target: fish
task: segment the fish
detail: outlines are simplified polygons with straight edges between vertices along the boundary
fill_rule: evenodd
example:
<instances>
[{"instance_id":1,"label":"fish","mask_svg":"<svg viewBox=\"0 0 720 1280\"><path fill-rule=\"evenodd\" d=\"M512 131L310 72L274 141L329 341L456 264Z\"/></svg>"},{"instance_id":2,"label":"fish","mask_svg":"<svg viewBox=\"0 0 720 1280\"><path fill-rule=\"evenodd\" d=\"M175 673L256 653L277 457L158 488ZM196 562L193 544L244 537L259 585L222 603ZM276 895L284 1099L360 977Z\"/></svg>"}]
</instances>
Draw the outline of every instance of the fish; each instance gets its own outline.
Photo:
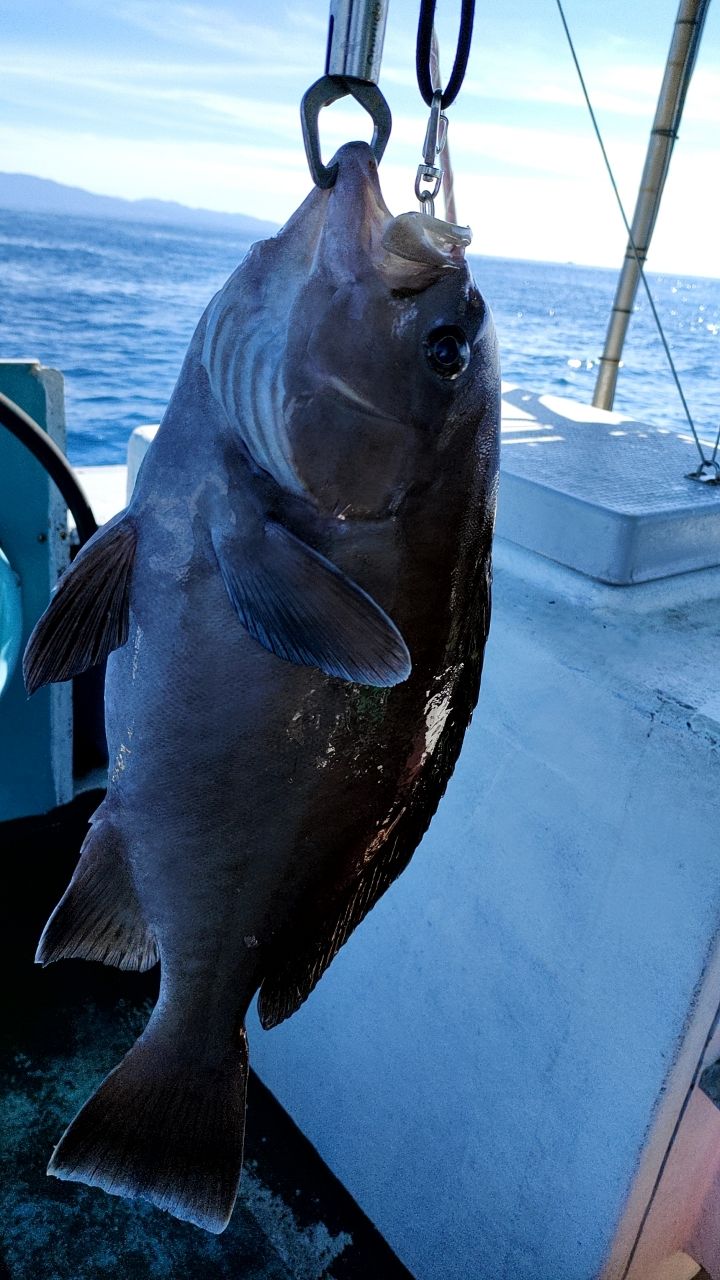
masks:
<instances>
[{"instance_id":1,"label":"fish","mask_svg":"<svg viewBox=\"0 0 720 1280\"><path fill-rule=\"evenodd\" d=\"M191 340L177 383L126 509L103 526L79 552L33 631L23 660L27 690L70 678L107 659L105 703L109 759L107 792L93 819L71 882L43 931L35 958L41 965L78 957L141 972L160 962L159 995L144 1032L68 1126L51 1157L49 1174L145 1200L181 1219L218 1234L229 1222L241 1176L248 1062L245 1016L255 997L262 1027L274 1028L302 1005L355 929L408 864L444 793L476 703L490 618L492 541L499 448L499 363L494 321L466 262L470 230L417 212L391 216L381 193L375 158L366 143L348 143L338 151L336 185L312 192L275 237L256 243L207 307Z\"/></svg>"}]
</instances>

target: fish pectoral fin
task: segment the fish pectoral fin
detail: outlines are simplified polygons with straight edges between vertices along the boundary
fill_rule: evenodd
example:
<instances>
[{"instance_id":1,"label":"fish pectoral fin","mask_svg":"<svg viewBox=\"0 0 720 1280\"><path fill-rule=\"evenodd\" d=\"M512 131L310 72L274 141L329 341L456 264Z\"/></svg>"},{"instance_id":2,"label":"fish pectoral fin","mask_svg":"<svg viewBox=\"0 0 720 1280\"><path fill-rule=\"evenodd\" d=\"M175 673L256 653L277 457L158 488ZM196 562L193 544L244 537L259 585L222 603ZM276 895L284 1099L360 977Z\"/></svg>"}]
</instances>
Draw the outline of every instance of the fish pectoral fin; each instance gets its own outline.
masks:
<instances>
[{"instance_id":1,"label":"fish pectoral fin","mask_svg":"<svg viewBox=\"0 0 720 1280\"><path fill-rule=\"evenodd\" d=\"M83 846L78 864L66 892L46 924L36 952L36 962L45 965L64 958L79 958L96 961L127 970L147 970L157 962L158 954L154 936L146 921L132 881L121 838L111 821L101 817L90 830Z\"/></svg>"},{"instance_id":2,"label":"fish pectoral fin","mask_svg":"<svg viewBox=\"0 0 720 1280\"><path fill-rule=\"evenodd\" d=\"M136 531L133 523L124 513L102 527L83 547L61 579L54 596L32 632L25 651L23 666L26 689L30 695L47 683L67 680L98 664L127 640L129 625L129 586L136 546Z\"/></svg>"},{"instance_id":3,"label":"fish pectoral fin","mask_svg":"<svg viewBox=\"0 0 720 1280\"><path fill-rule=\"evenodd\" d=\"M410 655L399 630L375 600L324 556L274 521L266 522L261 536L246 547L242 539L213 534L213 542L228 595L243 625L260 644L279 657L299 665L315 666L329 676L377 687L389 687L406 679L411 669Z\"/></svg>"}]
</instances>

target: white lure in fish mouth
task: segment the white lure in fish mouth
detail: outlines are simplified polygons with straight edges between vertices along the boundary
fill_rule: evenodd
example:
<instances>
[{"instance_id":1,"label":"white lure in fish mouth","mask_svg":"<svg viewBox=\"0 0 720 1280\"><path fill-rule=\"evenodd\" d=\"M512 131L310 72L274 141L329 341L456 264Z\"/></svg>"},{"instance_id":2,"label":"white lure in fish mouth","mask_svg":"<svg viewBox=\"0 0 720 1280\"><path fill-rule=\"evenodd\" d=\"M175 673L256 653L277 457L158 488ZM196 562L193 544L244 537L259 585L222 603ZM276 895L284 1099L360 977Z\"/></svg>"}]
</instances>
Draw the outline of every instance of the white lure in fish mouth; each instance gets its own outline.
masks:
<instances>
[{"instance_id":1,"label":"white lure in fish mouth","mask_svg":"<svg viewBox=\"0 0 720 1280\"><path fill-rule=\"evenodd\" d=\"M383 249L408 261L438 265L445 267L456 267L461 264L465 251L471 243L472 235L470 228L456 225L416 211L403 213L392 219L386 226L382 239Z\"/></svg>"},{"instance_id":2,"label":"white lure in fish mouth","mask_svg":"<svg viewBox=\"0 0 720 1280\"><path fill-rule=\"evenodd\" d=\"M393 289L406 289L418 292L437 281L445 271L458 269L463 265L465 251L472 239L470 228L455 225L419 212L407 212L387 221L381 240L384 255L378 267Z\"/></svg>"}]
</instances>

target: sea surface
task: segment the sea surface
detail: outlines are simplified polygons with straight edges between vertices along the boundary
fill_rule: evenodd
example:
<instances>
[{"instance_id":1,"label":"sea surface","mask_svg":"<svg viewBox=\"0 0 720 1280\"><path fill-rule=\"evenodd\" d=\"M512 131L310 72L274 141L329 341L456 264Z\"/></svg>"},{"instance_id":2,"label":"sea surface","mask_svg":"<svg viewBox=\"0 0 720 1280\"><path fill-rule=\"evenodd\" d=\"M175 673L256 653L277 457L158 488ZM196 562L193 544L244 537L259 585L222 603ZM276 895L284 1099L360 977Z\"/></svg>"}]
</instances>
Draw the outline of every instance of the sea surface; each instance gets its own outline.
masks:
<instances>
[{"instance_id":1,"label":"sea surface","mask_svg":"<svg viewBox=\"0 0 720 1280\"><path fill-rule=\"evenodd\" d=\"M129 434L137 425L159 421L175 383L188 342L206 304L243 257L250 242L233 231L174 227L54 214L19 213L0 209L0 358L35 358L65 374L69 456L76 465L123 462ZM575 265L477 257L472 260L477 281L493 310L499 335L504 377L538 393L555 393L590 402L618 273ZM695 422L701 434L712 438L720 425L720 280L652 274L648 277ZM625 351L614 408L637 418L680 431L687 427L645 296L639 296Z\"/></svg>"}]
</instances>

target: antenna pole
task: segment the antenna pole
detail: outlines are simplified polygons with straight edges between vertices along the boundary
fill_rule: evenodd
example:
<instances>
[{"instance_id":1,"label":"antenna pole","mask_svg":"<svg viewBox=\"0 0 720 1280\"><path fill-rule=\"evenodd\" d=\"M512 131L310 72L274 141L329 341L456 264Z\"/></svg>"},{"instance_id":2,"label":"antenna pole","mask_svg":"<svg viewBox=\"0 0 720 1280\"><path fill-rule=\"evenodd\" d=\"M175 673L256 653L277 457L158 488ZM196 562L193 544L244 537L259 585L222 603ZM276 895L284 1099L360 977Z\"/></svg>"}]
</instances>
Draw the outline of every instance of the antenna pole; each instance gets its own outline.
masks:
<instances>
[{"instance_id":1,"label":"antenna pole","mask_svg":"<svg viewBox=\"0 0 720 1280\"><path fill-rule=\"evenodd\" d=\"M654 229L673 150L710 0L680 0L679 6L652 129L625 257L618 282L592 404L603 409L612 409L622 352L641 274Z\"/></svg>"}]
</instances>

